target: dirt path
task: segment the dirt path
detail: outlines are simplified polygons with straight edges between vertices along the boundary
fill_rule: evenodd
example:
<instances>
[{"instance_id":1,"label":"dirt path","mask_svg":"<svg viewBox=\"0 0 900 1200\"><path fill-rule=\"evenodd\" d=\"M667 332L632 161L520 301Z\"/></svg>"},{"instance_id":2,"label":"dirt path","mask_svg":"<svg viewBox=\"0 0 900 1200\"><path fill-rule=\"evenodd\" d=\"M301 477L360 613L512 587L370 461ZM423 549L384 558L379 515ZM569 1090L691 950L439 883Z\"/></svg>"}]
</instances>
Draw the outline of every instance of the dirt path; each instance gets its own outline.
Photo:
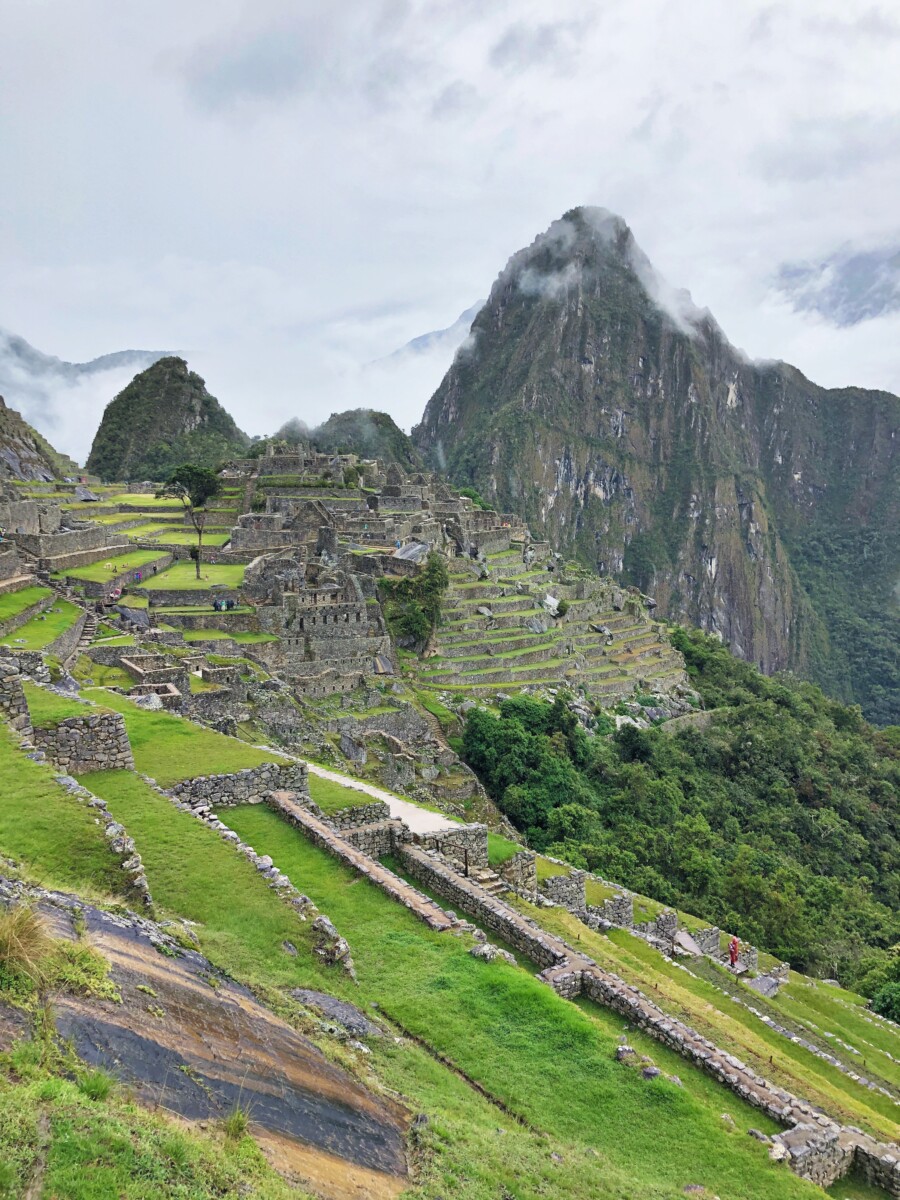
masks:
<instances>
[{"instance_id":1,"label":"dirt path","mask_svg":"<svg viewBox=\"0 0 900 1200\"><path fill-rule=\"evenodd\" d=\"M457 828L458 824L449 820L441 815L402 799L385 790L359 780L308 762L308 768L310 773L365 794L388 805L392 818L402 820L413 833L426 834Z\"/></svg>"}]
</instances>

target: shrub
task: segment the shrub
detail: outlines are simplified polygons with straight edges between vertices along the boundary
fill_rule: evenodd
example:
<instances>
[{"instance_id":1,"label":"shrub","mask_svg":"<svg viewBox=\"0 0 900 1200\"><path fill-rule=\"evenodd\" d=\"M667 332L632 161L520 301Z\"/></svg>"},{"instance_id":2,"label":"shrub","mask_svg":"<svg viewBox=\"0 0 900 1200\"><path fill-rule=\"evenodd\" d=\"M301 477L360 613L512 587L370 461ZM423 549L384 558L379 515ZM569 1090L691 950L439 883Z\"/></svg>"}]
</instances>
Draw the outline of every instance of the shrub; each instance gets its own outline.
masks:
<instances>
[{"instance_id":1,"label":"shrub","mask_svg":"<svg viewBox=\"0 0 900 1200\"><path fill-rule=\"evenodd\" d=\"M900 1023L900 982L893 982L884 985L874 996L871 1001L871 1006L874 1011L894 1022Z\"/></svg>"}]
</instances>

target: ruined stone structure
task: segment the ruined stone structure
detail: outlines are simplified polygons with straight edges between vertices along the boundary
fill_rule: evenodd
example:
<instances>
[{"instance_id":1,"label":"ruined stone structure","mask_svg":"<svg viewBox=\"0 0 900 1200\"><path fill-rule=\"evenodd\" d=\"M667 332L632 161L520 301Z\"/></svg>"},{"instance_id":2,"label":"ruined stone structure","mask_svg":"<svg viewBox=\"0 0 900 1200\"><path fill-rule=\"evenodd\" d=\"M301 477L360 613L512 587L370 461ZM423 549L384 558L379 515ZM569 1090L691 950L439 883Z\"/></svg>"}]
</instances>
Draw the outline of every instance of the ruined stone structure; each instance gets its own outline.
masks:
<instances>
[{"instance_id":1,"label":"ruined stone structure","mask_svg":"<svg viewBox=\"0 0 900 1200\"><path fill-rule=\"evenodd\" d=\"M305 763L289 760L284 762L262 764L261 766L232 773L197 777L183 781L171 789L172 796L193 809L217 809L245 803L261 803L270 791L290 791L308 799L308 771Z\"/></svg>"}]
</instances>

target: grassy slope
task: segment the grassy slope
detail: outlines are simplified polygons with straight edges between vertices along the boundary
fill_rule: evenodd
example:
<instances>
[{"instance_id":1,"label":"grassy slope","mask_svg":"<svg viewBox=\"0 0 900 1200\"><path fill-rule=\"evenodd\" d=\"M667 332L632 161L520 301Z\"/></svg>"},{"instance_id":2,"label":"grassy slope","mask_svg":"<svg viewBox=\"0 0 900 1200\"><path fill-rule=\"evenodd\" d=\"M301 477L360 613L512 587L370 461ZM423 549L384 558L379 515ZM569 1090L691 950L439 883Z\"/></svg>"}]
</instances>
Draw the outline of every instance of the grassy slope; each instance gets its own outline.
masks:
<instances>
[{"instance_id":1,"label":"grassy slope","mask_svg":"<svg viewBox=\"0 0 900 1200\"><path fill-rule=\"evenodd\" d=\"M121 894L123 875L90 809L79 803L54 782L55 771L48 766L30 761L17 747L8 731L0 727L0 852L19 863L29 876L48 886L66 889L77 887L91 895Z\"/></svg>"},{"instance_id":2,"label":"grassy slope","mask_svg":"<svg viewBox=\"0 0 900 1200\"><path fill-rule=\"evenodd\" d=\"M350 941L360 980L359 999L376 998L381 1009L433 1045L525 1119L553 1136L578 1142L629 1168L635 1196L669 1195L698 1180L724 1195L765 1196L810 1194L805 1184L771 1168L765 1154L744 1136L724 1133L719 1113L724 1105L744 1127L763 1119L680 1062L684 1090L662 1079L650 1085L613 1060L615 1039L608 1022L586 1015L519 969L497 964L488 968L471 958L460 941L428 931L414 917L315 848L267 809L252 806L228 811L228 821L259 851L270 852L281 867L323 907Z\"/></svg>"},{"instance_id":3,"label":"grassy slope","mask_svg":"<svg viewBox=\"0 0 900 1200\"><path fill-rule=\"evenodd\" d=\"M115 579L117 575L142 566L161 556L161 551L147 550L140 550L108 558L83 567L68 569L55 573L55 577L96 582L109 582Z\"/></svg>"},{"instance_id":4,"label":"grassy slope","mask_svg":"<svg viewBox=\"0 0 900 1200\"><path fill-rule=\"evenodd\" d=\"M139 708L126 698L115 693L99 691L93 694L102 704L123 714L138 770L151 776L162 786L167 787L184 779L206 774L227 773L258 766L265 762L281 761L278 756L193 724L186 720L163 711L148 711Z\"/></svg>"},{"instance_id":5,"label":"grassy slope","mask_svg":"<svg viewBox=\"0 0 900 1200\"><path fill-rule=\"evenodd\" d=\"M75 716L85 716L97 712L96 708L50 691L26 680L23 687L32 722L35 727L43 727L57 724L62 720Z\"/></svg>"},{"instance_id":6,"label":"grassy slope","mask_svg":"<svg viewBox=\"0 0 900 1200\"><path fill-rule=\"evenodd\" d=\"M1 639L0 644L24 650L41 650L48 646L77 621L82 612L79 607L65 600L60 599L49 609L33 618Z\"/></svg>"}]
</instances>

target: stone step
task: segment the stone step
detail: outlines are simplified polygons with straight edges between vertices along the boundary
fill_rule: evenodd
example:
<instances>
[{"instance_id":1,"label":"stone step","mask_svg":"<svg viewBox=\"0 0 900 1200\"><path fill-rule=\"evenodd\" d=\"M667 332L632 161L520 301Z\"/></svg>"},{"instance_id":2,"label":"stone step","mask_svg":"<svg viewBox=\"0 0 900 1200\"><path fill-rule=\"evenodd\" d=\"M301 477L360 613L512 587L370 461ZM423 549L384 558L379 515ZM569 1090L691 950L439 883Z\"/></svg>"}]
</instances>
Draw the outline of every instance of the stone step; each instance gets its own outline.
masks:
<instances>
[{"instance_id":1,"label":"stone step","mask_svg":"<svg viewBox=\"0 0 900 1200\"><path fill-rule=\"evenodd\" d=\"M9 577L0 581L0 594L6 594L19 591L36 583L36 577L32 574L17 574L19 575Z\"/></svg>"}]
</instances>

